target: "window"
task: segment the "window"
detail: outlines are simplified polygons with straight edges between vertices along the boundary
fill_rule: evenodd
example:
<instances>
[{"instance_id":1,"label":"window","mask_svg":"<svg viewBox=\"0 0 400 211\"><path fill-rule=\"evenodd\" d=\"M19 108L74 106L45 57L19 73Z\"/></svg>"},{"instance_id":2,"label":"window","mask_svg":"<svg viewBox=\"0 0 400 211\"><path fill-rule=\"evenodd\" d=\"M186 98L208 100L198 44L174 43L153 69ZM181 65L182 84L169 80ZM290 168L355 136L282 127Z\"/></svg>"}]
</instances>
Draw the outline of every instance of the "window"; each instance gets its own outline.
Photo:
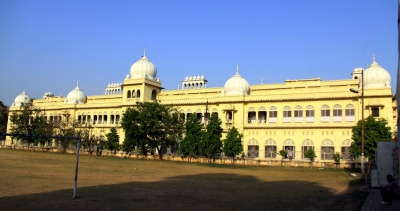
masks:
<instances>
[{"instance_id":1,"label":"window","mask_svg":"<svg viewBox=\"0 0 400 211\"><path fill-rule=\"evenodd\" d=\"M251 107L248 109L248 122L249 124L254 123L256 123L256 113L255 108Z\"/></svg>"},{"instance_id":2,"label":"window","mask_svg":"<svg viewBox=\"0 0 400 211\"><path fill-rule=\"evenodd\" d=\"M354 105L350 104L348 104L347 106L346 104L345 113L345 121L348 122L354 122L355 120L355 109Z\"/></svg>"},{"instance_id":3,"label":"window","mask_svg":"<svg viewBox=\"0 0 400 211\"><path fill-rule=\"evenodd\" d=\"M264 107L260 107L258 111L258 123L266 123L267 115L266 108Z\"/></svg>"},{"instance_id":4,"label":"window","mask_svg":"<svg viewBox=\"0 0 400 211\"><path fill-rule=\"evenodd\" d=\"M289 106L285 106L283 109L283 121L284 123L288 123L292 121L292 120L291 116L292 118L291 108Z\"/></svg>"},{"instance_id":5,"label":"window","mask_svg":"<svg viewBox=\"0 0 400 211\"><path fill-rule=\"evenodd\" d=\"M379 117L379 107L372 107L371 110L373 118L374 117Z\"/></svg>"},{"instance_id":6,"label":"window","mask_svg":"<svg viewBox=\"0 0 400 211\"><path fill-rule=\"evenodd\" d=\"M334 149L334 145L333 141L327 139L323 141L322 140L321 149L321 160L333 160Z\"/></svg>"},{"instance_id":7,"label":"window","mask_svg":"<svg viewBox=\"0 0 400 211\"><path fill-rule=\"evenodd\" d=\"M276 123L277 121L277 108L273 106L269 108L269 122L272 123Z\"/></svg>"},{"instance_id":8,"label":"window","mask_svg":"<svg viewBox=\"0 0 400 211\"><path fill-rule=\"evenodd\" d=\"M250 158L258 158L259 156L259 144L257 140L256 139L252 139L248 141L248 150L247 157Z\"/></svg>"},{"instance_id":9,"label":"window","mask_svg":"<svg viewBox=\"0 0 400 211\"><path fill-rule=\"evenodd\" d=\"M306 107L306 122L313 123L314 121L315 116L314 111L314 107L310 105Z\"/></svg>"},{"instance_id":10,"label":"window","mask_svg":"<svg viewBox=\"0 0 400 211\"><path fill-rule=\"evenodd\" d=\"M303 111L301 106L296 106L294 110L294 122L299 122L297 123L303 122Z\"/></svg>"},{"instance_id":11,"label":"window","mask_svg":"<svg viewBox=\"0 0 400 211\"><path fill-rule=\"evenodd\" d=\"M283 146L283 150L288 151L286 152L292 151L292 157L294 160L296 152L295 151L295 144L293 140L289 139L288 139L284 141Z\"/></svg>"},{"instance_id":12,"label":"window","mask_svg":"<svg viewBox=\"0 0 400 211\"><path fill-rule=\"evenodd\" d=\"M269 158L273 159L276 158L276 144L275 140L271 139L268 139L265 143L265 158Z\"/></svg>"},{"instance_id":13,"label":"window","mask_svg":"<svg viewBox=\"0 0 400 211\"><path fill-rule=\"evenodd\" d=\"M308 139L307 139L303 141L302 144L302 159L306 159L305 154L306 151L310 149L314 149L314 144L312 140Z\"/></svg>"},{"instance_id":14,"label":"window","mask_svg":"<svg viewBox=\"0 0 400 211\"><path fill-rule=\"evenodd\" d=\"M342 142L341 151L341 156L343 160L352 160L353 158L353 157L350 151L351 141L350 139L347 139Z\"/></svg>"},{"instance_id":15,"label":"window","mask_svg":"<svg viewBox=\"0 0 400 211\"><path fill-rule=\"evenodd\" d=\"M334 104L333 111L333 121L336 122L342 122L342 107L340 105L336 104L335 106Z\"/></svg>"},{"instance_id":16,"label":"window","mask_svg":"<svg viewBox=\"0 0 400 211\"><path fill-rule=\"evenodd\" d=\"M328 105L323 105L321 108L321 122L330 122L330 109Z\"/></svg>"}]
</instances>

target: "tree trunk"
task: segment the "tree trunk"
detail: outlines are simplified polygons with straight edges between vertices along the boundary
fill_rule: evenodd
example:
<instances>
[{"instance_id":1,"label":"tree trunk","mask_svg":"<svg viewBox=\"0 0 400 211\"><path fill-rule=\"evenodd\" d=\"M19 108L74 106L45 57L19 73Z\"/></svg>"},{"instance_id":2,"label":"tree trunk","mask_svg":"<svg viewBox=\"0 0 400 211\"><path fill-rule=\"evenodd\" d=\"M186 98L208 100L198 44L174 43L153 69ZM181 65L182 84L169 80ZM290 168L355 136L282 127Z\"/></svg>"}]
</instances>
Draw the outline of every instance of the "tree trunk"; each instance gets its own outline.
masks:
<instances>
[{"instance_id":1,"label":"tree trunk","mask_svg":"<svg viewBox=\"0 0 400 211\"><path fill-rule=\"evenodd\" d=\"M162 160L162 155L161 153L162 145L160 149L157 145L156 148L158 152L159 159Z\"/></svg>"}]
</instances>

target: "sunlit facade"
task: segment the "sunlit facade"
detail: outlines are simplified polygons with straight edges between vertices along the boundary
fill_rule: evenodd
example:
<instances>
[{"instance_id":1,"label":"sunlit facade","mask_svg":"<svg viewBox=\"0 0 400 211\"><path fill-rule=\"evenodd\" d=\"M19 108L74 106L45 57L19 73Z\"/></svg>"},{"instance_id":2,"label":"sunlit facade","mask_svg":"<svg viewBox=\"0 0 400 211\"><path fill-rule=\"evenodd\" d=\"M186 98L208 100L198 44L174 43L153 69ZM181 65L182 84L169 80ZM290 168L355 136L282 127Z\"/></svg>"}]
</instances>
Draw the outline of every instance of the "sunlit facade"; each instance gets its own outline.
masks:
<instances>
[{"instance_id":1,"label":"sunlit facade","mask_svg":"<svg viewBox=\"0 0 400 211\"><path fill-rule=\"evenodd\" d=\"M116 127L123 143L124 132L121 127L120 123L123 113L127 108L135 106L136 102L144 102L157 100L162 104L171 104L177 107L187 117L194 112L202 123L206 124L211 113L217 113L222 121L224 139L230 128L235 127L243 134L243 142L246 158L251 159L267 160L282 158L276 153L282 150L292 150L294 159L299 160L305 159L303 152L311 148L317 152L317 160L333 161L333 153L340 152L343 160L349 160L353 159L349 151L351 142L352 128L361 117L361 111L366 117L370 115L387 119L392 131L397 131L396 103L390 85L391 78L388 72L376 63L375 58L370 66L364 70L360 67L348 72L349 79L324 81L319 78L295 80L288 80L278 84L265 84L249 85L245 79L240 76L238 67L232 69L233 76L227 80L223 87L207 88L207 81L204 76L191 76L183 79L181 88L176 90L163 90L160 78L156 78L157 70L154 64L149 61L144 53L143 57L133 64L123 83L109 84L101 95L85 96L78 84L66 97L56 96L50 93L45 93L42 98L33 101L34 106L41 108L45 111L45 117L47 121L59 121L63 119L76 120L84 125L91 124L95 136L104 137L112 127ZM10 110L20 109L21 103L29 102L25 90L15 101ZM364 110L361 106L361 95L349 91L350 88L361 91L362 85L362 71L364 71ZM11 138L7 137L6 145L11 145Z\"/></svg>"}]
</instances>

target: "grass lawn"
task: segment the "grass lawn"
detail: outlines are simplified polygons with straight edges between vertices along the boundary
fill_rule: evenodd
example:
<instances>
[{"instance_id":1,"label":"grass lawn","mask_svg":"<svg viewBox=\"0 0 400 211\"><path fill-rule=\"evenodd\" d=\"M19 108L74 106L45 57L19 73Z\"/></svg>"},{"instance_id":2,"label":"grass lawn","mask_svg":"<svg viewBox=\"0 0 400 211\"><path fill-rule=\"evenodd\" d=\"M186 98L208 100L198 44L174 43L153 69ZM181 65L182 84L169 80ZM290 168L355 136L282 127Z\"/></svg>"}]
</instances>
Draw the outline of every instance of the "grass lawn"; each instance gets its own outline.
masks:
<instances>
[{"instance_id":1,"label":"grass lawn","mask_svg":"<svg viewBox=\"0 0 400 211\"><path fill-rule=\"evenodd\" d=\"M68 154L0 149L0 210L309 210L354 210L360 203L359 194L355 189L360 185L359 179L351 176L349 172L333 169L273 167L239 166L212 164L204 164L164 161L152 161L109 157L87 156L80 156L78 182L77 199L72 199L74 182L75 164L75 155Z\"/></svg>"}]
</instances>

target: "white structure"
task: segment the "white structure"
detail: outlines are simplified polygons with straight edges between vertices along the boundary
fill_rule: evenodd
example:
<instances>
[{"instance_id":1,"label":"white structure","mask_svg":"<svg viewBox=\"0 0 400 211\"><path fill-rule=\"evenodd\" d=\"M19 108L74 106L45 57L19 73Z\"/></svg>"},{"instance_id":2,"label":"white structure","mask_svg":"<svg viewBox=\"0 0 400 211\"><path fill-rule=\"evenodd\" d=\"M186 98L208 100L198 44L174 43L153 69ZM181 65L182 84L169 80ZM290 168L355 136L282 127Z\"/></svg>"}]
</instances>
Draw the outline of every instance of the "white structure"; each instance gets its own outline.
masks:
<instances>
[{"instance_id":1,"label":"white structure","mask_svg":"<svg viewBox=\"0 0 400 211\"><path fill-rule=\"evenodd\" d=\"M22 106L22 105L30 102L30 100L29 96L26 94L25 89L21 94L16 97L13 104L11 105L14 106Z\"/></svg>"},{"instance_id":2,"label":"white structure","mask_svg":"<svg viewBox=\"0 0 400 211\"><path fill-rule=\"evenodd\" d=\"M236 74L226 81L225 85L224 86L224 91L225 95L249 95L250 89L249 83L241 76L239 75L238 71L239 69L237 64L236 73Z\"/></svg>"}]
</instances>

